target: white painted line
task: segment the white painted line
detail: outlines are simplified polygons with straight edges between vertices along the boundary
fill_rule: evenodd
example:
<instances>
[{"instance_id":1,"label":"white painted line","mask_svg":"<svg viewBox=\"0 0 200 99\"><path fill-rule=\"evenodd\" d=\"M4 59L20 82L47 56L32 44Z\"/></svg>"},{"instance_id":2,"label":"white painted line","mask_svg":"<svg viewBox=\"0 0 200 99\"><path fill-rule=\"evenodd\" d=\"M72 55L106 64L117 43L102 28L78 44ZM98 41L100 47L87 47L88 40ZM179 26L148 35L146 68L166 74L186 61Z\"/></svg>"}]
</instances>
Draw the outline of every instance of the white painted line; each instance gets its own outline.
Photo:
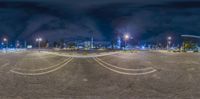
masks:
<instances>
[{"instance_id":1,"label":"white painted line","mask_svg":"<svg viewBox=\"0 0 200 99\"><path fill-rule=\"evenodd\" d=\"M0 68L3 68L9 65L11 63L7 63L3 64Z\"/></svg>"},{"instance_id":2,"label":"white painted line","mask_svg":"<svg viewBox=\"0 0 200 99\"><path fill-rule=\"evenodd\" d=\"M38 69L31 70L25 69L15 68L12 70L24 71L28 71L33 72L45 70L53 68L61 65L67 61L71 59L69 58L67 58L67 59L55 65L49 67Z\"/></svg>"},{"instance_id":3,"label":"white painted line","mask_svg":"<svg viewBox=\"0 0 200 99\"><path fill-rule=\"evenodd\" d=\"M113 69L106 66L94 58L95 61L105 68L106 68L116 73L126 75L136 76L139 75L146 75L154 72L158 70L155 69L151 70L151 71L139 73L131 73L123 72L116 70Z\"/></svg>"},{"instance_id":4,"label":"white painted line","mask_svg":"<svg viewBox=\"0 0 200 99\"><path fill-rule=\"evenodd\" d=\"M26 59L32 59L30 60L34 59L38 59L49 58L53 58L57 56L45 56L39 57L41 56L36 56L37 58L23 57Z\"/></svg>"},{"instance_id":5,"label":"white painted line","mask_svg":"<svg viewBox=\"0 0 200 99\"><path fill-rule=\"evenodd\" d=\"M121 52L111 52L106 54L96 55L85 55L87 56L81 55L66 55L65 53L65 55L57 53L51 52L43 52L46 53L54 55L63 56L67 57L80 58L87 58L100 57L105 56L112 55L120 53Z\"/></svg>"},{"instance_id":6,"label":"white painted line","mask_svg":"<svg viewBox=\"0 0 200 99\"><path fill-rule=\"evenodd\" d=\"M12 70L10 70L10 72L21 75L30 76L42 75L53 72L63 67L73 60L73 58L70 58L69 61L68 61L64 64L56 68L45 72L35 73L24 73Z\"/></svg>"},{"instance_id":7,"label":"white painted line","mask_svg":"<svg viewBox=\"0 0 200 99\"><path fill-rule=\"evenodd\" d=\"M104 61L98 58L94 58L101 62L111 67L112 67L123 70L128 71L147 71L145 70L155 69L151 67L149 67L141 69L131 69L123 68L116 66L115 66Z\"/></svg>"}]
</instances>

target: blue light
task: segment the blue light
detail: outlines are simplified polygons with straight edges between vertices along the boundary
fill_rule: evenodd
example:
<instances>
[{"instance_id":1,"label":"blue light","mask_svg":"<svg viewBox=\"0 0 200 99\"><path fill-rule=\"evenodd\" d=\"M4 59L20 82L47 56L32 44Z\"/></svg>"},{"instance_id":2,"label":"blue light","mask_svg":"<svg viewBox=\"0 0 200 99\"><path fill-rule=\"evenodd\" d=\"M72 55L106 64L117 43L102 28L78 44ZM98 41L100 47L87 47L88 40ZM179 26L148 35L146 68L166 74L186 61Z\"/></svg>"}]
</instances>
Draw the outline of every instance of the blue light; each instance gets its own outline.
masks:
<instances>
[{"instance_id":1,"label":"blue light","mask_svg":"<svg viewBox=\"0 0 200 99\"><path fill-rule=\"evenodd\" d=\"M145 48L145 46L140 47L142 48L143 51Z\"/></svg>"},{"instance_id":2,"label":"blue light","mask_svg":"<svg viewBox=\"0 0 200 99\"><path fill-rule=\"evenodd\" d=\"M117 48L120 48L121 46L121 38L119 36L117 42L118 43L117 46Z\"/></svg>"}]
</instances>

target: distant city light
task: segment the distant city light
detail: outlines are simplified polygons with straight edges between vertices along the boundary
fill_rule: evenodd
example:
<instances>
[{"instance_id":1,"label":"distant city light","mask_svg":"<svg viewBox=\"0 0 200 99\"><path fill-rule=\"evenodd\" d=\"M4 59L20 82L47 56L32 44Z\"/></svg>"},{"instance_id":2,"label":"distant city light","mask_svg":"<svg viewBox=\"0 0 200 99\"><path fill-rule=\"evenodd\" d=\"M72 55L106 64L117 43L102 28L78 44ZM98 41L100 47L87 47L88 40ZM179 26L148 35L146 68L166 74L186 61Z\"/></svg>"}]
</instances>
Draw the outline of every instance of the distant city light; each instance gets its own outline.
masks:
<instances>
[{"instance_id":1,"label":"distant city light","mask_svg":"<svg viewBox=\"0 0 200 99\"><path fill-rule=\"evenodd\" d=\"M140 47L144 50L145 48L145 46Z\"/></svg>"},{"instance_id":2,"label":"distant city light","mask_svg":"<svg viewBox=\"0 0 200 99\"><path fill-rule=\"evenodd\" d=\"M121 47L121 42L122 42L120 37L118 37L117 44L118 42L117 47L119 50Z\"/></svg>"},{"instance_id":3,"label":"distant city light","mask_svg":"<svg viewBox=\"0 0 200 99\"><path fill-rule=\"evenodd\" d=\"M27 48L30 49L32 48L32 45L28 45Z\"/></svg>"}]
</instances>

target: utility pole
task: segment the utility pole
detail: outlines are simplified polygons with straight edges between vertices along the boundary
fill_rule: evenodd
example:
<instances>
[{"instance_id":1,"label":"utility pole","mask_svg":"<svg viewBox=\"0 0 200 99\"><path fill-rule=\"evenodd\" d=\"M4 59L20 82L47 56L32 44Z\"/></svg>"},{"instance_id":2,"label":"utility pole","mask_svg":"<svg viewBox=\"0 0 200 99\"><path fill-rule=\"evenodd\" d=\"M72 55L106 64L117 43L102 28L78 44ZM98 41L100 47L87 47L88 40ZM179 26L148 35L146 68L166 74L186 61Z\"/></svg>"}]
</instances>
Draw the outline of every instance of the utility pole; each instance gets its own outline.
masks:
<instances>
[{"instance_id":1,"label":"utility pole","mask_svg":"<svg viewBox=\"0 0 200 99\"><path fill-rule=\"evenodd\" d=\"M25 40L24 44L24 48L27 48L27 42Z\"/></svg>"}]
</instances>

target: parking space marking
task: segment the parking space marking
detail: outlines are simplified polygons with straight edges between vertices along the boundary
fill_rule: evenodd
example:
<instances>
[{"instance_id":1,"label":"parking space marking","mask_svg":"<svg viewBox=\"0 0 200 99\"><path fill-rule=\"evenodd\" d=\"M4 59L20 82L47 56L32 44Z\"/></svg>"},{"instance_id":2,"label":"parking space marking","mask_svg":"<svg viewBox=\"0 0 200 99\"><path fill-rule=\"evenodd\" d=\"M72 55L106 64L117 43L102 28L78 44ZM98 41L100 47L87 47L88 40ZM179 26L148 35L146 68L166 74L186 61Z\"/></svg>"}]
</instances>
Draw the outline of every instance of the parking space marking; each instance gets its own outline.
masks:
<instances>
[{"instance_id":1,"label":"parking space marking","mask_svg":"<svg viewBox=\"0 0 200 99\"><path fill-rule=\"evenodd\" d=\"M70 58L67 62L60 66L54 69L48 71L37 73L25 73L12 70L10 70L10 72L21 75L30 76L34 76L47 74L53 72L54 72L63 67L73 60L73 58Z\"/></svg>"}]
</instances>

